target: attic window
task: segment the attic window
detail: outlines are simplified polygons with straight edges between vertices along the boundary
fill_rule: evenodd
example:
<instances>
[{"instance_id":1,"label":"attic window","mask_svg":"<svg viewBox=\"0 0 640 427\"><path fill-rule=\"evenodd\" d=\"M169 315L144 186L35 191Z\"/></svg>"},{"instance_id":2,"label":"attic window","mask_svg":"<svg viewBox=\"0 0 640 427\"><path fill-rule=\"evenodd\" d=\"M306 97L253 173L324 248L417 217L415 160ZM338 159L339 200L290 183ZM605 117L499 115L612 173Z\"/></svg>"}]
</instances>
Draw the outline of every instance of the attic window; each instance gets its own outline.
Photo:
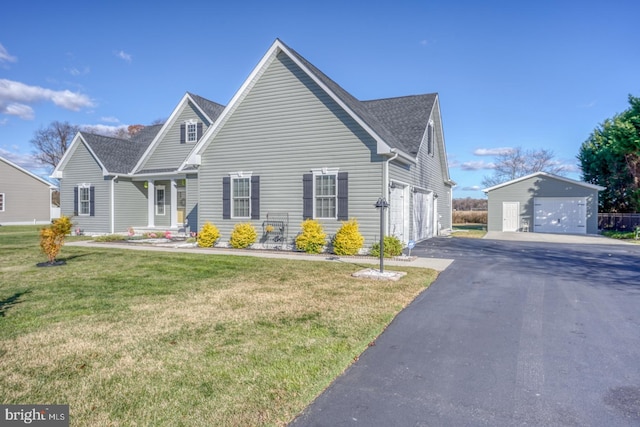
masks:
<instances>
[{"instance_id":1,"label":"attic window","mask_svg":"<svg viewBox=\"0 0 640 427\"><path fill-rule=\"evenodd\" d=\"M187 122L186 125L186 141L187 143L192 142L196 142L197 140L197 123L195 122Z\"/></svg>"},{"instance_id":2,"label":"attic window","mask_svg":"<svg viewBox=\"0 0 640 427\"><path fill-rule=\"evenodd\" d=\"M433 121L428 122L427 131L427 149L428 155L433 156L434 154L434 132Z\"/></svg>"}]
</instances>

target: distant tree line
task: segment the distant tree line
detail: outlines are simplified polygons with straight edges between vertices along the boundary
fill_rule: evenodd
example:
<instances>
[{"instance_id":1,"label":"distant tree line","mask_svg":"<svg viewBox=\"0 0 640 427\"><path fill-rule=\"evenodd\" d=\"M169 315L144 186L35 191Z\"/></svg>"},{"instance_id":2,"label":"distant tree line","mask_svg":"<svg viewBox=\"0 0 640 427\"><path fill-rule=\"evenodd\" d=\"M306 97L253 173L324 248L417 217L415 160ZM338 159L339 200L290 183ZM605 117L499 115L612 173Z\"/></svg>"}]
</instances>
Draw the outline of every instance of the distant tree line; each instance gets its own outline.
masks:
<instances>
[{"instance_id":1,"label":"distant tree line","mask_svg":"<svg viewBox=\"0 0 640 427\"><path fill-rule=\"evenodd\" d=\"M486 199L475 199L468 197L462 198L453 199L453 209L457 211L483 211L487 210L488 203Z\"/></svg>"}]
</instances>

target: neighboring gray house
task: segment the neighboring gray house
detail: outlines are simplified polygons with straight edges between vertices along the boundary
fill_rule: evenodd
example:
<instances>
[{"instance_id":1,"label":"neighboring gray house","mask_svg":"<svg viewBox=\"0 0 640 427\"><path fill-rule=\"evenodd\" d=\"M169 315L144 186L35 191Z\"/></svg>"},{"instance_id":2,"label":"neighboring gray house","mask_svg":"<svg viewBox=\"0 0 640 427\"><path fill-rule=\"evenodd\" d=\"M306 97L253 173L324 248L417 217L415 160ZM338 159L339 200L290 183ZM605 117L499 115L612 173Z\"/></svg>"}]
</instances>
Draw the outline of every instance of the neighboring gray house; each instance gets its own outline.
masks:
<instances>
[{"instance_id":1,"label":"neighboring gray house","mask_svg":"<svg viewBox=\"0 0 640 427\"><path fill-rule=\"evenodd\" d=\"M0 225L37 224L46 224L51 222L53 210L51 193L56 186L0 156Z\"/></svg>"},{"instance_id":2,"label":"neighboring gray house","mask_svg":"<svg viewBox=\"0 0 640 427\"><path fill-rule=\"evenodd\" d=\"M103 138L80 133L54 173L62 182L63 213L76 207L74 189L104 181L101 195L84 190L84 199L100 201L103 219L92 222L90 206L73 219L89 233L122 232L128 228L179 229L185 217L191 230L200 229L206 220L220 228L223 242L227 241L234 224L250 221L262 234L267 221L285 228L282 243L291 244L305 218L314 218L320 221L329 235L333 235L346 219L357 218L367 247L379 238L379 212L374 206L379 197L389 200L387 234L395 235L404 241L426 239L451 226L452 183L448 170L438 95L430 94L366 101L356 99L280 40L276 40L225 108L189 93L150 143L141 142L135 154L130 142L129 165L120 158L118 167L106 165L101 156L115 156L114 149L101 154L92 149L93 139ZM197 133L181 141L185 126ZM96 175L89 178L84 171L90 164ZM121 140L112 147L128 146ZM118 195L127 187L127 197ZM202 122L202 136L197 130Z\"/></svg>"},{"instance_id":3,"label":"neighboring gray house","mask_svg":"<svg viewBox=\"0 0 640 427\"><path fill-rule=\"evenodd\" d=\"M483 190L488 196L488 231L524 231L548 233L583 234L598 234L598 192L605 189L603 187L558 176L543 172L538 172L497 185Z\"/></svg>"}]
</instances>

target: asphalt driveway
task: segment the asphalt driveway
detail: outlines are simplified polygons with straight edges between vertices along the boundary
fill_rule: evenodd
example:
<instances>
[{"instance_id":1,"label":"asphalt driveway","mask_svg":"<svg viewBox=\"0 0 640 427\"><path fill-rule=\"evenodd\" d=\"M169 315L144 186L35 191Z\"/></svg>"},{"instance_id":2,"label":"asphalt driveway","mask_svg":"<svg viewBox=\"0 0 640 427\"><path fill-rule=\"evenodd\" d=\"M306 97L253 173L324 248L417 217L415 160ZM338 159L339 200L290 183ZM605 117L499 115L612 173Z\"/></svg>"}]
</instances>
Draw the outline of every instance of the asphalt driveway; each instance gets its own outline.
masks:
<instances>
[{"instance_id":1,"label":"asphalt driveway","mask_svg":"<svg viewBox=\"0 0 640 427\"><path fill-rule=\"evenodd\" d=\"M291 424L295 426L515 426L640 426L640 245L572 244L484 239L436 238L419 244L412 253L424 257L456 259L436 282L399 315L377 341L300 416Z\"/></svg>"}]
</instances>

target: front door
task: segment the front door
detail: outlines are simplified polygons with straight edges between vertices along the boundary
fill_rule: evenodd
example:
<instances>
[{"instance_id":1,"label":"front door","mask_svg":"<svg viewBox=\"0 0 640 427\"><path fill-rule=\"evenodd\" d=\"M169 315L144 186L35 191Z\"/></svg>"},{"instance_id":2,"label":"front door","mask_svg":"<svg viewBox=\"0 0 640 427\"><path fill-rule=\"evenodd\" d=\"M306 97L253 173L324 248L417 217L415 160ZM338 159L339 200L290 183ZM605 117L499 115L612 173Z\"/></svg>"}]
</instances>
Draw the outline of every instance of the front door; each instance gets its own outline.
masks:
<instances>
[{"instance_id":1,"label":"front door","mask_svg":"<svg viewBox=\"0 0 640 427\"><path fill-rule=\"evenodd\" d=\"M503 202L503 224L502 231L509 232L513 232L518 231L518 222L520 213L520 209L519 202Z\"/></svg>"},{"instance_id":2,"label":"front door","mask_svg":"<svg viewBox=\"0 0 640 427\"><path fill-rule=\"evenodd\" d=\"M184 224L186 217L186 187L177 187L177 222L179 225Z\"/></svg>"}]
</instances>

